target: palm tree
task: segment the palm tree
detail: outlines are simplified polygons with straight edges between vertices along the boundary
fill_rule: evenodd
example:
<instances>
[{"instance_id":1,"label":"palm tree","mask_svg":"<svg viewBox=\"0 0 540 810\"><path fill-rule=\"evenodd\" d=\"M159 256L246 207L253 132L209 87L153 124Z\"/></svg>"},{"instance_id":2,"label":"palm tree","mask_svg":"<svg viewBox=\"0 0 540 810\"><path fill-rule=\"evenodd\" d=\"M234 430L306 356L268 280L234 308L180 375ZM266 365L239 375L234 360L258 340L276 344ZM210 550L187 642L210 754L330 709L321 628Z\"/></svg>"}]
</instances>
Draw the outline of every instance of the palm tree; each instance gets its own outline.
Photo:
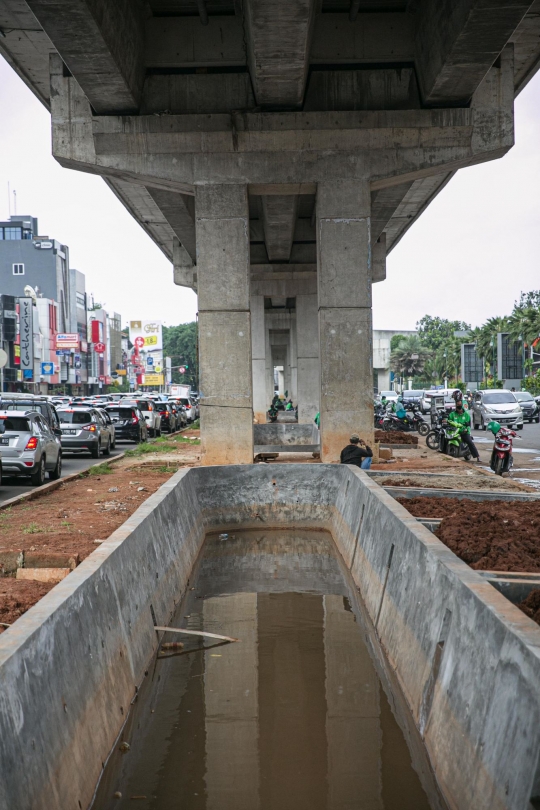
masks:
<instances>
[{"instance_id":1,"label":"palm tree","mask_svg":"<svg viewBox=\"0 0 540 810\"><path fill-rule=\"evenodd\" d=\"M478 355L492 368L495 364L497 341L497 333L508 331L508 317L494 317L489 319L483 326L479 328L476 339Z\"/></svg>"},{"instance_id":2,"label":"palm tree","mask_svg":"<svg viewBox=\"0 0 540 810\"><path fill-rule=\"evenodd\" d=\"M415 335L405 337L391 353L390 358L390 369L402 377L417 377L422 375L426 363L433 353L422 343L419 337Z\"/></svg>"}]
</instances>

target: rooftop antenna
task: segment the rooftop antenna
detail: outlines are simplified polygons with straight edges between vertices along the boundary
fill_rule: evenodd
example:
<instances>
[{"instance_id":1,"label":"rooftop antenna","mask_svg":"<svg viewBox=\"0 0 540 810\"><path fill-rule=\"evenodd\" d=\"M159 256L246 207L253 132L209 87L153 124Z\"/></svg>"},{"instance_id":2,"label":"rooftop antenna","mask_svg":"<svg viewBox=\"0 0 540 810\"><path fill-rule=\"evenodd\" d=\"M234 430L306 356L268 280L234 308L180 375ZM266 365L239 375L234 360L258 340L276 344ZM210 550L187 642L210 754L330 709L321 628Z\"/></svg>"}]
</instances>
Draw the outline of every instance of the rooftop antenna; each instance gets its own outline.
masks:
<instances>
[{"instance_id":1,"label":"rooftop antenna","mask_svg":"<svg viewBox=\"0 0 540 810\"><path fill-rule=\"evenodd\" d=\"M16 190L13 191L14 205L14 214L16 217L17 213L17 194Z\"/></svg>"},{"instance_id":2,"label":"rooftop antenna","mask_svg":"<svg viewBox=\"0 0 540 810\"><path fill-rule=\"evenodd\" d=\"M10 218L11 216L11 195L10 184L9 180L7 184L8 186L8 214Z\"/></svg>"}]
</instances>

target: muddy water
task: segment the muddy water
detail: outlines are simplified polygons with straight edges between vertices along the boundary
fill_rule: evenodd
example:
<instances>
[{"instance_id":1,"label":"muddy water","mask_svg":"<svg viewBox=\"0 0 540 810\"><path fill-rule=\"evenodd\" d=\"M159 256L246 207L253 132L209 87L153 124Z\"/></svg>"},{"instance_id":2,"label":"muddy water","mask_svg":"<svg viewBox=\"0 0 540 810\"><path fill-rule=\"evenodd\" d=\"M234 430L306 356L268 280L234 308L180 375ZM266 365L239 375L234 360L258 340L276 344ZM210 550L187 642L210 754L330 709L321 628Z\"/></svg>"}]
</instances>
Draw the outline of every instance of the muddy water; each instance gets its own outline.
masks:
<instances>
[{"instance_id":1,"label":"muddy water","mask_svg":"<svg viewBox=\"0 0 540 810\"><path fill-rule=\"evenodd\" d=\"M151 810L427 810L430 806L412 762L407 745L378 678L349 599L350 591L330 536L324 532L270 531L265 533L245 531L220 539L218 535L208 536L188 598L172 625L238 637L239 643L222 643L167 633L165 641L183 640L182 651L163 651L148 675L117 748L108 762L93 809L136 808Z\"/></svg>"}]
</instances>

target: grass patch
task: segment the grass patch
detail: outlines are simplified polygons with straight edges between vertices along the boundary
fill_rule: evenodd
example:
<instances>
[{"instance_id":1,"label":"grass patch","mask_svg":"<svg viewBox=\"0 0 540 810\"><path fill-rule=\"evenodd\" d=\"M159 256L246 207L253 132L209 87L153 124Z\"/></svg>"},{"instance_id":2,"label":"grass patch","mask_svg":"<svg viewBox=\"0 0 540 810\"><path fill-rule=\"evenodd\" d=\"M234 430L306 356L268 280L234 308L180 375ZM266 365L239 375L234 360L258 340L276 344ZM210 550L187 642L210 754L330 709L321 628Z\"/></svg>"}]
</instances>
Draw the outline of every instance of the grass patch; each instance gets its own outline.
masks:
<instances>
[{"instance_id":1,"label":"grass patch","mask_svg":"<svg viewBox=\"0 0 540 810\"><path fill-rule=\"evenodd\" d=\"M106 475L112 473L113 471L108 462L106 462L99 465L89 468L87 472L89 476Z\"/></svg>"},{"instance_id":2,"label":"grass patch","mask_svg":"<svg viewBox=\"0 0 540 810\"><path fill-rule=\"evenodd\" d=\"M149 454L158 452L160 453L173 452L177 449L172 443L166 441L161 443L158 441L139 445L135 448L126 452L126 456L135 457L143 456Z\"/></svg>"},{"instance_id":3,"label":"grass patch","mask_svg":"<svg viewBox=\"0 0 540 810\"><path fill-rule=\"evenodd\" d=\"M38 525L38 524L32 521L29 525L23 528L23 534L32 534L43 533L47 530Z\"/></svg>"}]
</instances>

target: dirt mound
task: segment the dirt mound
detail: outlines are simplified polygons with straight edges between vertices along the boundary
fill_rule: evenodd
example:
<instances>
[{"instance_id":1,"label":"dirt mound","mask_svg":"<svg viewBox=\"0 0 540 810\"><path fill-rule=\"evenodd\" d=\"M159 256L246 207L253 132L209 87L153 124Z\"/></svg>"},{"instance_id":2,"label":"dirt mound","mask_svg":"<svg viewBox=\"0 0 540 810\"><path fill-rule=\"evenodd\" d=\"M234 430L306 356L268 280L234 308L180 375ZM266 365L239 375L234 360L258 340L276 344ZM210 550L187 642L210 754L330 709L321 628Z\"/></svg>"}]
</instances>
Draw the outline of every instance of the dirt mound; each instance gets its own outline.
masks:
<instances>
[{"instance_id":1,"label":"dirt mound","mask_svg":"<svg viewBox=\"0 0 540 810\"><path fill-rule=\"evenodd\" d=\"M12 624L31 607L35 604L53 587L55 583L44 583L32 581L20 581L13 578L0 578L0 623ZM0 633L7 629L0 624Z\"/></svg>"},{"instance_id":2,"label":"dirt mound","mask_svg":"<svg viewBox=\"0 0 540 810\"><path fill-rule=\"evenodd\" d=\"M540 501L528 503L499 501L479 502L442 498L397 499L415 517L437 517L443 519L436 533L437 537L459 557L474 569L481 570L540 572Z\"/></svg>"},{"instance_id":3,"label":"dirt mound","mask_svg":"<svg viewBox=\"0 0 540 810\"><path fill-rule=\"evenodd\" d=\"M389 444L418 445L418 437L406 432L396 431L391 431L375 430L375 440L382 443Z\"/></svg>"},{"instance_id":4,"label":"dirt mound","mask_svg":"<svg viewBox=\"0 0 540 810\"><path fill-rule=\"evenodd\" d=\"M527 597L527 598L517 605L525 614L538 624L540 624L540 589L534 589Z\"/></svg>"}]
</instances>

